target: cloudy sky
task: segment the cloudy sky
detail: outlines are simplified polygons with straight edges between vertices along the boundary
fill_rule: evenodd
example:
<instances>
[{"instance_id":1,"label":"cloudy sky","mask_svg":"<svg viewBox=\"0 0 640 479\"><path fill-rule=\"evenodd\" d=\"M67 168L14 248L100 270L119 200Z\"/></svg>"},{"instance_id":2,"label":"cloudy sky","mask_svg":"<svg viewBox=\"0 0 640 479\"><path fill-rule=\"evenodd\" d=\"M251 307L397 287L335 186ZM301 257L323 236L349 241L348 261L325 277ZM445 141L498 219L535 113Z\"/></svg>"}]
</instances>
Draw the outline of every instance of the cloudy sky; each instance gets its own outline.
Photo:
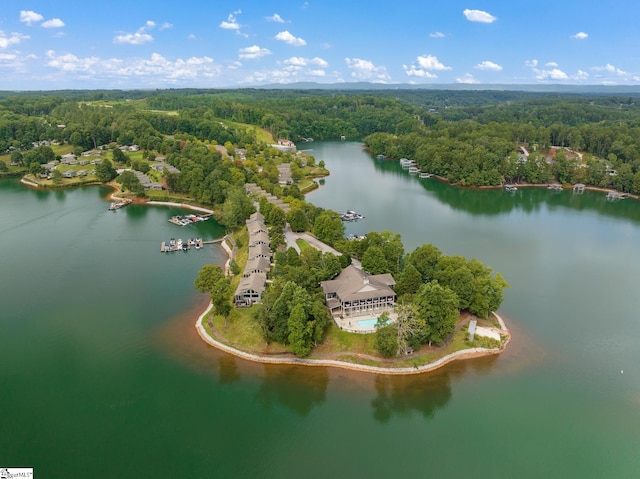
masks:
<instances>
[{"instance_id":1,"label":"cloudy sky","mask_svg":"<svg viewBox=\"0 0 640 479\"><path fill-rule=\"evenodd\" d=\"M636 0L520 0L508 2L501 0L468 1L448 0L317 0L301 1L153 0L114 0L106 2L39 0L4 0L0 15L0 86L1 90L124 88L240 87L306 81L325 83L364 81L386 83L441 84L463 83L476 84L591 84L640 85L640 3Z\"/></svg>"}]
</instances>

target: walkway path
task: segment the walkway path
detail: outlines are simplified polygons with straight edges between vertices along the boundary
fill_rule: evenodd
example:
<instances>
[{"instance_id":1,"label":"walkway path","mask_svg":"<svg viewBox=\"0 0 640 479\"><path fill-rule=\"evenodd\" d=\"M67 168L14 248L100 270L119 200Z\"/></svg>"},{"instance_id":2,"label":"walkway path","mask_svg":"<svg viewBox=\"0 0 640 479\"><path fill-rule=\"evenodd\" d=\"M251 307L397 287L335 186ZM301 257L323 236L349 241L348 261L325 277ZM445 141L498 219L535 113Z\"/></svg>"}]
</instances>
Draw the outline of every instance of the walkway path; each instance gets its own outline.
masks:
<instances>
[{"instance_id":1,"label":"walkway path","mask_svg":"<svg viewBox=\"0 0 640 479\"><path fill-rule=\"evenodd\" d=\"M298 358L292 355L275 357L256 354L238 349L223 343L209 334L205 329L203 323L204 319L213 307L211 303L208 307L198 318L195 325L197 331L201 338L210 345L235 356L252 361L267 364L299 365L333 367L377 374L398 375L417 374L436 370L452 361L498 354L504 351L509 341L509 337L502 348L489 349L485 348L473 348L457 351L441 358L431 363L419 366L393 368L372 366L347 362L330 358L348 355L368 359L381 360L376 357L366 355L343 353L331 353L326 355L326 359L310 359ZM494 313L501 325L505 324L498 315Z\"/></svg>"}]
</instances>

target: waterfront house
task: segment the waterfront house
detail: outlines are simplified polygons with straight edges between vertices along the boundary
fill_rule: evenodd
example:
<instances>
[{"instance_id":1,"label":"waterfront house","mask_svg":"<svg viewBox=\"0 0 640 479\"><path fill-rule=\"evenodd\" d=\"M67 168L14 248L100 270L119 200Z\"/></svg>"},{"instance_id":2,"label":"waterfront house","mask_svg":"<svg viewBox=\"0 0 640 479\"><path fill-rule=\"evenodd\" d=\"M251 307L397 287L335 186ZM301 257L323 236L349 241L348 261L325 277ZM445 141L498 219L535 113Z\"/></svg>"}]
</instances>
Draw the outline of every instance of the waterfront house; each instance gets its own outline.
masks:
<instances>
[{"instance_id":1,"label":"waterfront house","mask_svg":"<svg viewBox=\"0 0 640 479\"><path fill-rule=\"evenodd\" d=\"M235 293L234 299L236 306L250 306L255 303L259 303L266 286L266 275L263 273L256 273L242 278Z\"/></svg>"},{"instance_id":2,"label":"waterfront house","mask_svg":"<svg viewBox=\"0 0 640 479\"><path fill-rule=\"evenodd\" d=\"M391 274L371 275L351 264L342 270L335 279L321 282L321 286L324 292L327 306L333 316L349 317L375 314L376 315L383 311L393 310L397 296L393 290L396 283Z\"/></svg>"},{"instance_id":3,"label":"waterfront house","mask_svg":"<svg viewBox=\"0 0 640 479\"><path fill-rule=\"evenodd\" d=\"M265 258L269 259L272 255L269 245L263 244L256 244L258 245L249 246L249 259L256 258Z\"/></svg>"},{"instance_id":4,"label":"waterfront house","mask_svg":"<svg viewBox=\"0 0 640 479\"><path fill-rule=\"evenodd\" d=\"M270 260L266 258L261 257L257 257L248 260L243 273L243 277L248 277L253 274L259 273L268 274L271 268Z\"/></svg>"}]
</instances>

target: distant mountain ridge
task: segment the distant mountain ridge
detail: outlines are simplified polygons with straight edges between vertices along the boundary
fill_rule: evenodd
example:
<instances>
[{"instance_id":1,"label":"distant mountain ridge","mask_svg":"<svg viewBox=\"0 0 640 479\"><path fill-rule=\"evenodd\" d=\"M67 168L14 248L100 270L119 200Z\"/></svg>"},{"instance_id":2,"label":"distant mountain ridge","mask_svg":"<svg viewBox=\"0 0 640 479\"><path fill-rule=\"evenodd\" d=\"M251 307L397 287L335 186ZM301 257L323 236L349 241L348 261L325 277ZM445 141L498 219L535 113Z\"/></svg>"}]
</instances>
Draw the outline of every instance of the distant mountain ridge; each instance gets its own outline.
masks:
<instances>
[{"instance_id":1,"label":"distant mountain ridge","mask_svg":"<svg viewBox=\"0 0 640 479\"><path fill-rule=\"evenodd\" d=\"M445 84L410 84L404 83L390 84L363 82L326 83L306 82L260 85L251 86L250 88L261 89L332 90L442 90L515 91L561 93L577 93L584 94L588 93L603 94L640 94L640 85L576 85L554 84L463 84L459 83Z\"/></svg>"}]
</instances>

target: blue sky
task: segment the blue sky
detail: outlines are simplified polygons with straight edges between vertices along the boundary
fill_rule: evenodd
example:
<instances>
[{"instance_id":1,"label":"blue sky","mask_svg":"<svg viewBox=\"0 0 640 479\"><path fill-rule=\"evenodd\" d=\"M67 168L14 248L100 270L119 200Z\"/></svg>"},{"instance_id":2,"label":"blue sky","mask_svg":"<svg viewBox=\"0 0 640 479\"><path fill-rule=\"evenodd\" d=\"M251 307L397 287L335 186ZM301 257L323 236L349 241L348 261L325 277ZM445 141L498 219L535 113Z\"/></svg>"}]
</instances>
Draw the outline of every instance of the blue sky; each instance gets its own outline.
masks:
<instances>
[{"instance_id":1,"label":"blue sky","mask_svg":"<svg viewBox=\"0 0 640 479\"><path fill-rule=\"evenodd\" d=\"M348 0L268 1L186 0L182 2L163 0L115 0L106 2L4 0L0 15L0 90L123 88L244 87L264 84L309 81L324 83L364 81L385 83L442 84L589 84L640 85L640 3L636 0L524 0L506 1L410 0Z\"/></svg>"}]
</instances>

